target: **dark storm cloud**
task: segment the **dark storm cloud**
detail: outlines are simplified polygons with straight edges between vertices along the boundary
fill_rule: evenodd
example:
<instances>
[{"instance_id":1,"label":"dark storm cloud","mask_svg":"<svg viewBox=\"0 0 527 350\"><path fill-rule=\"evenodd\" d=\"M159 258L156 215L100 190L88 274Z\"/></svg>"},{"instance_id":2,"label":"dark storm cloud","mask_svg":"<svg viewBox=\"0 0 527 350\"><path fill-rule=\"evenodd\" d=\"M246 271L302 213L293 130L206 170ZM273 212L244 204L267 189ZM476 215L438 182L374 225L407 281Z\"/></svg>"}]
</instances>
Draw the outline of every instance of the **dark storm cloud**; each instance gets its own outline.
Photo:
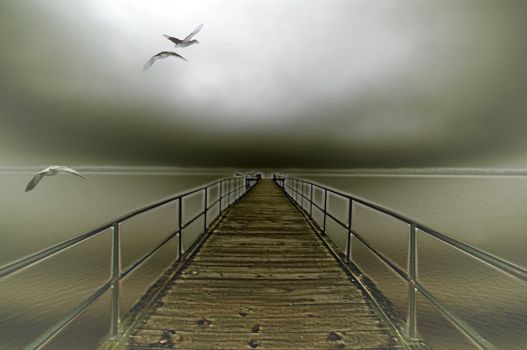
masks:
<instances>
[{"instance_id":1,"label":"dark storm cloud","mask_svg":"<svg viewBox=\"0 0 527 350\"><path fill-rule=\"evenodd\" d=\"M189 5L189 13L206 21L202 43L190 51L189 65L161 65L143 75L139 68L153 51L165 47L144 33L157 19L162 23L171 5L160 0L144 15L145 4L138 2L125 7L118 2L79 2L75 7L55 1L49 5L8 1L0 4L0 42L6 54L1 55L0 157L1 163L26 164L57 162L72 164L122 164L200 166L347 168L360 167L487 166L527 167L527 157L520 156L527 124L524 117L527 106L527 49L525 43L525 3L517 1L422 2L408 1L392 6L363 2L314 2L300 15L291 15L299 2L257 4L253 11L233 1L231 14L210 18L216 3L210 2L207 6ZM214 21L224 22L230 16L230 26L220 33ZM152 37L160 35L166 27L152 29ZM283 33L278 42L269 40L278 33ZM197 19L192 19L182 27L192 27ZM507 165L499 162L507 157Z\"/></svg>"}]
</instances>

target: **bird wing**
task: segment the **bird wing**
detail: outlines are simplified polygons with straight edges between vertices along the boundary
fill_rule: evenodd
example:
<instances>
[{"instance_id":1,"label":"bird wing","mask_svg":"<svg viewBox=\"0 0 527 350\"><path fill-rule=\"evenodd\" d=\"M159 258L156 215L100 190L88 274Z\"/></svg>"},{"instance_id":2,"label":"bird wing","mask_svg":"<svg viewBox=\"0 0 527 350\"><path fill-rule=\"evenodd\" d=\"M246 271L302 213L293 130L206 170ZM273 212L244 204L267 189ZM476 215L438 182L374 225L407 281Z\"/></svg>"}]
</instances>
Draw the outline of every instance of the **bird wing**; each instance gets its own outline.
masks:
<instances>
[{"instance_id":1,"label":"bird wing","mask_svg":"<svg viewBox=\"0 0 527 350\"><path fill-rule=\"evenodd\" d=\"M143 71L145 71L150 68L153 64L158 58L158 57L159 56L155 55L151 57L145 64L143 68Z\"/></svg>"},{"instance_id":2,"label":"bird wing","mask_svg":"<svg viewBox=\"0 0 527 350\"><path fill-rule=\"evenodd\" d=\"M184 57L175 52L168 51L164 51L160 53L161 55L160 59L161 58L164 58L172 56L175 57L179 58L185 61L187 61Z\"/></svg>"},{"instance_id":3,"label":"bird wing","mask_svg":"<svg viewBox=\"0 0 527 350\"><path fill-rule=\"evenodd\" d=\"M26 192L31 191L39 182L44 176L45 175L41 173L37 173L30 181L27 185L25 191Z\"/></svg>"},{"instance_id":4,"label":"bird wing","mask_svg":"<svg viewBox=\"0 0 527 350\"><path fill-rule=\"evenodd\" d=\"M65 166L61 166L61 167L57 169L58 171L68 173L82 178L85 179L82 175L75 170L71 168Z\"/></svg>"},{"instance_id":5,"label":"bird wing","mask_svg":"<svg viewBox=\"0 0 527 350\"><path fill-rule=\"evenodd\" d=\"M181 43L183 40L177 38L164 34L165 37L169 40L176 44L176 45Z\"/></svg>"},{"instance_id":6,"label":"bird wing","mask_svg":"<svg viewBox=\"0 0 527 350\"><path fill-rule=\"evenodd\" d=\"M190 41L194 35L195 35L202 29L204 24L202 23L195 28L193 32L191 32L188 36L183 39L183 41Z\"/></svg>"},{"instance_id":7,"label":"bird wing","mask_svg":"<svg viewBox=\"0 0 527 350\"><path fill-rule=\"evenodd\" d=\"M155 61L159 59L163 59L169 57L174 56L186 61L186 59L182 56L174 52L168 51L163 51L153 56L146 62L144 67L143 70L146 70L152 66Z\"/></svg>"}]
</instances>

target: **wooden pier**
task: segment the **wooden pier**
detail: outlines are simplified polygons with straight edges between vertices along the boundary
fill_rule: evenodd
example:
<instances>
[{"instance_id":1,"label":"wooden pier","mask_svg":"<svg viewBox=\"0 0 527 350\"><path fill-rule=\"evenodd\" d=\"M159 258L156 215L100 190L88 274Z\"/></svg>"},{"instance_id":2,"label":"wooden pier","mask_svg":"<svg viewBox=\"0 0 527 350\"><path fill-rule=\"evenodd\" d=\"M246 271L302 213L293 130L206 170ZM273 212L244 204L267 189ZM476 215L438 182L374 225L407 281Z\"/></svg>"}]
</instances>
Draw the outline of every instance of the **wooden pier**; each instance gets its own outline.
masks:
<instances>
[{"instance_id":1,"label":"wooden pier","mask_svg":"<svg viewBox=\"0 0 527 350\"><path fill-rule=\"evenodd\" d=\"M262 180L228 211L196 254L179 274L163 287L162 291L143 316L128 329L120 341L113 343L113 348L123 349L309 349L406 349L396 334L378 313L374 305L352 276L345 272L306 219L272 180Z\"/></svg>"}]
</instances>

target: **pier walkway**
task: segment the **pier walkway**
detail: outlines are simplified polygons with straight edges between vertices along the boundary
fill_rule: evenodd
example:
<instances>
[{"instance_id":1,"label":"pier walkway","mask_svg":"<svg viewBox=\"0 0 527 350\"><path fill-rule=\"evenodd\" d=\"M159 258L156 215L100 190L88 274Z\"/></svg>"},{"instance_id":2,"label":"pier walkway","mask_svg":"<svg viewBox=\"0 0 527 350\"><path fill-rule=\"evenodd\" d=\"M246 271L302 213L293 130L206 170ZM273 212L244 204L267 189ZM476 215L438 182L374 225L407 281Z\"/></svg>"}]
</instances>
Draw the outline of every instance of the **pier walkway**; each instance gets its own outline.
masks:
<instances>
[{"instance_id":1,"label":"pier walkway","mask_svg":"<svg viewBox=\"0 0 527 350\"><path fill-rule=\"evenodd\" d=\"M369 349L398 349L405 348L395 333L383 320L366 294L349 274L344 271L307 220L281 189L272 180L262 180L235 204L215 226L205 242L180 273L167 284L153 303L113 347L119 349Z\"/></svg>"}]
</instances>

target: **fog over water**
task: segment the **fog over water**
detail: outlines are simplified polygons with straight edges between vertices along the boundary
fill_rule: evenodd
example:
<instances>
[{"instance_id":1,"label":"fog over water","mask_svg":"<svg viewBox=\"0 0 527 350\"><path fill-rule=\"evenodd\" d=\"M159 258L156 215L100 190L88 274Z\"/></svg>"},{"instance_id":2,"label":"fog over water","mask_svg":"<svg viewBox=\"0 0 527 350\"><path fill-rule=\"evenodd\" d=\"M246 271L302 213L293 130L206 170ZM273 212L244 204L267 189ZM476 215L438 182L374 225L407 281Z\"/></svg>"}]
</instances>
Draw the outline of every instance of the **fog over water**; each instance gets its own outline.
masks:
<instances>
[{"instance_id":1,"label":"fog over water","mask_svg":"<svg viewBox=\"0 0 527 350\"><path fill-rule=\"evenodd\" d=\"M525 2L521 1L379 1L228 1L175 2L171 1L63 1L4 1L0 5L1 80L0 85L0 165L28 165L54 163L80 164L342 168L369 167L469 167L526 168L525 142L526 78ZM166 59L143 73L142 66L152 54L174 47L161 34L184 36L203 21L205 27L196 37L201 44L178 50L189 62Z\"/></svg>"}]
</instances>

